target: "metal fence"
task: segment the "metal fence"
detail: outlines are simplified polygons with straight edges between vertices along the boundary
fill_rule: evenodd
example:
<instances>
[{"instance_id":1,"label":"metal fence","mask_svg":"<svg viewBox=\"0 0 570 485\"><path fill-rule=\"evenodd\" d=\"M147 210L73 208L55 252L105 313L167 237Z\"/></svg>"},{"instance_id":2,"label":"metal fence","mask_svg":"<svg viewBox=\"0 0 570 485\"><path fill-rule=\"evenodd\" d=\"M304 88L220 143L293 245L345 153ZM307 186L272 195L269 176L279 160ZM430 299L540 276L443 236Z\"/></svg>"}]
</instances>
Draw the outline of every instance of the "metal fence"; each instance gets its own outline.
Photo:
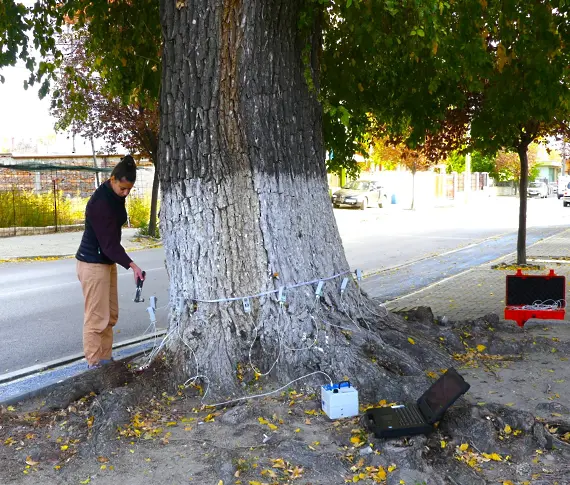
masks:
<instances>
[{"instance_id":1,"label":"metal fence","mask_svg":"<svg viewBox=\"0 0 570 485\"><path fill-rule=\"evenodd\" d=\"M4 163L0 161L0 237L75 230L79 230L83 228L85 206L90 196L99 184L107 180L114 165L94 167L70 164L38 163ZM148 224L154 167L150 164L139 164L137 172L137 183L127 200L128 224L132 227L144 227Z\"/></svg>"}]
</instances>

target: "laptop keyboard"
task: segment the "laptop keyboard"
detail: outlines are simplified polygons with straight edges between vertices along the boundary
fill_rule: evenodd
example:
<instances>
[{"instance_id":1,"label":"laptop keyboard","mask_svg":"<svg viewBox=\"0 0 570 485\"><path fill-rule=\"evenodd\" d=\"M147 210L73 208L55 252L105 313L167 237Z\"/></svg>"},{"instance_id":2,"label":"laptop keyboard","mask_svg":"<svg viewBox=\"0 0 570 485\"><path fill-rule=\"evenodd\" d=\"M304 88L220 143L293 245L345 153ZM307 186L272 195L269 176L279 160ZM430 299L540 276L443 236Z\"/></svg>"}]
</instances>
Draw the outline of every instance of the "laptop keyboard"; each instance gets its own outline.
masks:
<instances>
[{"instance_id":1,"label":"laptop keyboard","mask_svg":"<svg viewBox=\"0 0 570 485\"><path fill-rule=\"evenodd\" d=\"M425 424L425 419L416 407L404 407L400 408L395 408L394 410L399 419L401 425L408 426L419 424Z\"/></svg>"}]
</instances>

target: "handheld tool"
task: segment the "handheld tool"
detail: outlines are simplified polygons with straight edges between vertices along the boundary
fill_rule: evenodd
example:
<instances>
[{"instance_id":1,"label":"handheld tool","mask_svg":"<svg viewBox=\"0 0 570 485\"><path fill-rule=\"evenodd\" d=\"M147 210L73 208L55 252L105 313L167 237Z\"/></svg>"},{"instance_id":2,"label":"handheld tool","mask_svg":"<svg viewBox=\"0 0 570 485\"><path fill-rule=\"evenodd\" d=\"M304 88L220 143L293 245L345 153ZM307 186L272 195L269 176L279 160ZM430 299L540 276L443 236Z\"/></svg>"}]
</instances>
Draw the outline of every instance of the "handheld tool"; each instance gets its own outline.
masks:
<instances>
[{"instance_id":1,"label":"handheld tool","mask_svg":"<svg viewBox=\"0 0 570 485\"><path fill-rule=\"evenodd\" d=\"M134 302L145 302L144 298L141 298L142 290L144 279L139 278L137 278L136 288L135 299L134 297ZM146 276L146 272L142 271L143 278Z\"/></svg>"}]
</instances>

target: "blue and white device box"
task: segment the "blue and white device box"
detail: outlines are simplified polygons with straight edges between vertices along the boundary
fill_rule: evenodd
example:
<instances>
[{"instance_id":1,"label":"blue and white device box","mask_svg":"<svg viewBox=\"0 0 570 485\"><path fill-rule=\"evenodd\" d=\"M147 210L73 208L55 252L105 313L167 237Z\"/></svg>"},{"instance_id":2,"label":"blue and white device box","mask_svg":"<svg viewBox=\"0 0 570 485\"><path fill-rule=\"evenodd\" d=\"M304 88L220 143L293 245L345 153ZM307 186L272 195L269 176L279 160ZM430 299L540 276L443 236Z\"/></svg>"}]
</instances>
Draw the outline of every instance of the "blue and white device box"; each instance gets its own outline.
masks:
<instances>
[{"instance_id":1,"label":"blue and white device box","mask_svg":"<svg viewBox=\"0 0 570 485\"><path fill-rule=\"evenodd\" d=\"M358 392L355 388L351 386L349 381L343 381L337 384L329 384L321 387L321 400L322 408L329 418L332 419L351 417L359 415Z\"/></svg>"}]
</instances>

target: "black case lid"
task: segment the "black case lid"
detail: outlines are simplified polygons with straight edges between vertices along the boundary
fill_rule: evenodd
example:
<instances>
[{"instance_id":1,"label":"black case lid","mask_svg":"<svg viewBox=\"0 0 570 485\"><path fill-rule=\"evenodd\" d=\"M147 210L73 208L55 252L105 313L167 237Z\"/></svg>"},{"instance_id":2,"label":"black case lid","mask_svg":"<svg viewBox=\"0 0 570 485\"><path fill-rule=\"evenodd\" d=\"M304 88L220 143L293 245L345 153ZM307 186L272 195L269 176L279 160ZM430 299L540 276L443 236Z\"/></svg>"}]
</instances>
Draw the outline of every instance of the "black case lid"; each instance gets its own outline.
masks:
<instances>
[{"instance_id":1,"label":"black case lid","mask_svg":"<svg viewBox=\"0 0 570 485\"><path fill-rule=\"evenodd\" d=\"M506 275L506 306L516 306L531 305L537 301L546 302L549 300L565 300L565 277L552 274L546 275L515 275Z\"/></svg>"}]
</instances>

